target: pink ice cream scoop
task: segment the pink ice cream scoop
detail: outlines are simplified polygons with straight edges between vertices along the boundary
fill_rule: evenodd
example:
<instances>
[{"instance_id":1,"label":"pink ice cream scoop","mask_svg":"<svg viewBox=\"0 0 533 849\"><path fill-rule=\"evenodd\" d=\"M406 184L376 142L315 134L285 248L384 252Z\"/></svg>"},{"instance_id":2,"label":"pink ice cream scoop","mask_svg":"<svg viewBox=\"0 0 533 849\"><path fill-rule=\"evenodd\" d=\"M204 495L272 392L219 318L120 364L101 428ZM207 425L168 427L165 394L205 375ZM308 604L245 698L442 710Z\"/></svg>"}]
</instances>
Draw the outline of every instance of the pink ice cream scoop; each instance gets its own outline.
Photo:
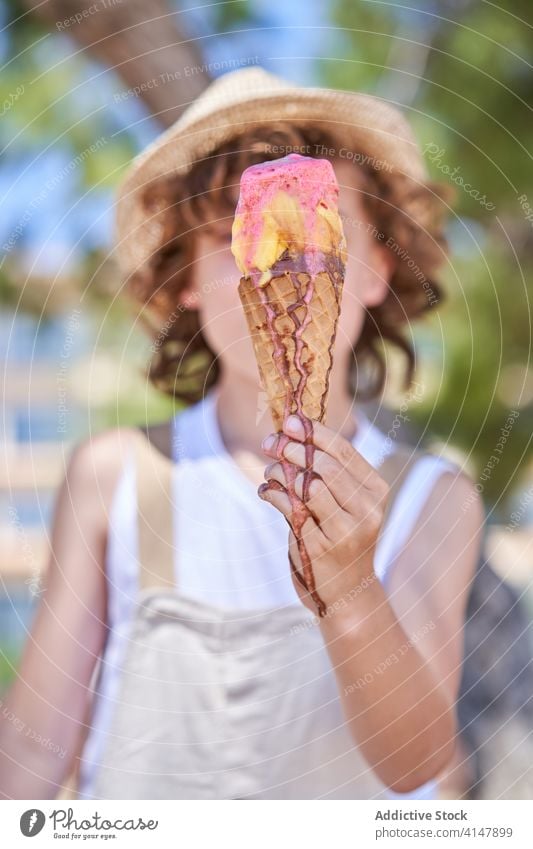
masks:
<instances>
[{"instance_id":1,"label":"pink ice cream scoop","mask_svg":"<svg viewBox=\"0 0 533 849\"><path fill-rule=\"evenodd\" d=\"M339 189L333 168L328 160L305 157L298 154L291 154L280 159L247 167L241 176L240 193L232 231L232 248L238 267L243 275L262 271L261 285L263 285L276 261L288 250L291 255L304 255L310 273L315 274L324 268L323 256L328 253L339 254L342 262L346 261L344 236L337 206Z\"/></svg>"}]
</instances>

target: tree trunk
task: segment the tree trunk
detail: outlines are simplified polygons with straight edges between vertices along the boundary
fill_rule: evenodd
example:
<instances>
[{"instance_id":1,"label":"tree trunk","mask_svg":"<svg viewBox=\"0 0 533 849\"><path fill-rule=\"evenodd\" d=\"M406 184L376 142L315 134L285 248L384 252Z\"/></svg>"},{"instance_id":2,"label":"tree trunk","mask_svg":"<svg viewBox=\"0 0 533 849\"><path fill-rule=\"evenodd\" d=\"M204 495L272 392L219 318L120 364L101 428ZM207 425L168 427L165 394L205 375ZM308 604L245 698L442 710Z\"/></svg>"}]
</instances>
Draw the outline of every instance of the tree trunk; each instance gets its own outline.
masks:
<instances>
[{"instance_id":1,"label":"tree trunk","mask_svg":"<svg viewBox=\"0 0 533 849\"><path fill-rule=\"evenodd\" d=\"M114 70L126 84L125 92L134 90L157 120L166 127L173 123L187 106L200 94L210 81L210 75L202 69L202 57L194 40L188 38L181 28L179 14L171 9L164 0L96 0L90 5L84 0L22 0L27 8L56 31L64 32L89 52L91 56Z\"/></svg>"}]
</instances>

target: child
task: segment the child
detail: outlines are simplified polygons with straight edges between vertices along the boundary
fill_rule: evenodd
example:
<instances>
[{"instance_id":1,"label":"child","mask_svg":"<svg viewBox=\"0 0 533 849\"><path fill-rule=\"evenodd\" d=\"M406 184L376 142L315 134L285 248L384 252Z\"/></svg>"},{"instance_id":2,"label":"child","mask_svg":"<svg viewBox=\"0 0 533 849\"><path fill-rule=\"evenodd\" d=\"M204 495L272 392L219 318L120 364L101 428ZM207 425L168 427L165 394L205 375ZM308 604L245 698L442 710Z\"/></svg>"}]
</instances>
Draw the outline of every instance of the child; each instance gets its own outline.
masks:
<instances>
[{"instance_id":1,"label":"child","mask_svg":"<svg viewBox=\"0 0 533 849\"><path fill-rule=\"evenodd\" d=\"M17 717L68 753L60 760L4 722L1 735L2 791L5 797L43 798L66 792L69 769L80 767L75 786L80 798L437 798L438 777L454 755L466 601L479 552L483 510L471 480L452 464L439 457L407 450L397 437L386 437L353 401L379 395L387 368L381 340L400 347L407 357L407 386L415 370L408 322L436 304L441 294L433 275L444 256L440 189L427 181L420 152L403 117L395 109L368 96L293 87L257 68L224 75L133 164L119 194L117 250L130 294L140 303L155 340L149 379L187 405L167 422L145 428L118 428L90 437L74 449L56 505L48 583L9 703ZM314 423L315 469L322 478L312 483L304 536L327 615L317 618L313 601L289 573L288 550L299 569L288 497L267 482L285 483L269 416L237 290L238 273L229 247L240 174L247 165L291 152L330 158L340 185L339 207L347 239L348 259L325 424ZM291 439L284 456L301 469L305 464L298 418L283 425Z\"/></svg>"}]
</instances>

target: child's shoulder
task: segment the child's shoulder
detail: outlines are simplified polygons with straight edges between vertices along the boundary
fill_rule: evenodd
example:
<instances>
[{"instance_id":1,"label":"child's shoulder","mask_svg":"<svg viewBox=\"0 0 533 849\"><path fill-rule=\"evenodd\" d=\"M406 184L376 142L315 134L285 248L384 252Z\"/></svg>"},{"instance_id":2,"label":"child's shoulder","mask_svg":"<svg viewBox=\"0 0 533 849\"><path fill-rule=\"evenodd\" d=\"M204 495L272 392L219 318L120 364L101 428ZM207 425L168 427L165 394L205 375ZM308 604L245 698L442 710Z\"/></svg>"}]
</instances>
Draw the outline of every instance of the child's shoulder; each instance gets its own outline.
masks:
<instances>
[{"instance_id":1,"label":"child's shoulder","mask_svg":"<svg viewBox=\"0 0 533 849\"><path fill-rule=\"evenodd\" d=\"M484 521L483 504L478 487L471 476L458 461L423 446L415 448L410 444L399 442L385 458L380 468L380 473L390 486L388 513L394 499L400 498L407 502L409 511L412 503L419 506L412 509L420 509L419 523L430 537L437 529L434 525L442 527L461 524L465 527L470 526L470 531Z\"/></svg>"},{"instance_id":2,"label":"child's shoulder","mask_svg":"<svg viewBox=\"0 0 533 849\"><path fill-rule=\"evenodd\" d=\"M78 441L71 450L66 469L64 484L73 497L78 493L82 493L85 504L94 503L95 509L107 513L117 484L128 462L134 456L135 446L144 440L166 455L171 456L171 433L170 420L149 425L112 427L90 435Z\"/></svg>"},{"instance_id":3,"label":"child's shoulder","mask_svg":"<svg viewBox=\"0 0 533 849\"><path fill-rule=\"evenodd\" d=\"M444 535L463 539L465 546L480 533L485 521L485 511L479 488L470 473L457 461L448 457L439 455L429 450L421 450L417 456L427 465L422 471L419 480L412 481L414 486L420 485L422 489L426 489L426 497L418 517L417 532L421 538L426 537L429 545L434 545L436 541ZM426 480L431 484L425 488Z\"/></svg>"},{"instance_id":4,"label":"child's shoulder","mask_svg":"<svg viewBox=\"0 0 533 849\"><path fill-rule=\"evenodd\" d=\"M121 427L107 428L98 433L89 435L76 442L71 451L67 470L72 476L89 477L98 474L99 477L105 477L113 474L114 470L122 465L134 442L136 428L129 427Z\"/></svg>"},{"instance_id":5,"label":"child's shoulder","mask_svg":"<svg viewBox=\"0 0 533 849\"><path fill-rule=\"evenodd\" d=\"M69 465L78 473L85 474L97 471L104 476L111 475L122 466L135 447L136 441L146 439L153 447L171 457L171 420L161 422L149 425L143 424L108 428L79 440L74 446L71 452Z\"/></svg>"}]
</instances>

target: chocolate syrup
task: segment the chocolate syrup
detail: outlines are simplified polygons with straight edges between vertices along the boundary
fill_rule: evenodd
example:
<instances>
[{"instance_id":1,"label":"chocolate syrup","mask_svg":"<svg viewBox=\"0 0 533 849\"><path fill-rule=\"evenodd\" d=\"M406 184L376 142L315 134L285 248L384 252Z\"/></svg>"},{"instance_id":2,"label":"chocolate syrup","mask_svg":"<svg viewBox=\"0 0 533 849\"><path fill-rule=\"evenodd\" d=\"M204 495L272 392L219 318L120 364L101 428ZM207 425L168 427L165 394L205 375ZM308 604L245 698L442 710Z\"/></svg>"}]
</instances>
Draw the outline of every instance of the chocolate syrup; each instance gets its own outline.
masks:
<instances>
[{"instance_id":1,"label":"chocolate syrup","mask_svg":"<svg viewBox=\"0 0 533 849\"><path fill-rule=\"evenodd\" d=\"M314 293L315 279L306 265L305 255L291 256L287 251L272 268L272 279L287 275L296 293L296 300L286 308L286 313L291 317L294 327L291 336L294 342L294 366L300 376L296 388L292 386L287 348L283 343L283 336L276 330L276 319L282 314L282 310L276 308L276 303L269 299L267 291L269 284L259 285L260 274L251 274L250 278L256 289L265 312L266 322L272 339L274 351L273 360L286 388L284 408L284 421L290 413L297 415L302 422L304 430L305 467L303 471L302 500L296 495L295 480L299 470L283 456L283 451L290 438L281 431L277 447L277 458L283 469L286 482L286 489L277 481L273 480L261 485L263 491L269 488L285 492L290 499L292 510L291 521L287 520L294 533L302 565L303 575L298 571L289 552L289 560L292 573L311 596L317 607L319 618L326 615L326 605L316 590L316 586L311 561L302 537L303 525L310 516L316 520L306 503L309 497L309 488L313 479L321 477L313 469L314 456L313 423L303 412L303 396L312 365L309 358L304 364L302 356L307 347L303 334L313 316L309 307ZM338 302L340 298L343 279L343 266L339 256L323 255L321 265L332 281ZM335 338L334 334L328 347L329 361L325 390L321 398L319 421L323 421L332 363L331 353ZM303 318L299 318L298 309L304 307Z\"/></svg>"}]
</instances>

